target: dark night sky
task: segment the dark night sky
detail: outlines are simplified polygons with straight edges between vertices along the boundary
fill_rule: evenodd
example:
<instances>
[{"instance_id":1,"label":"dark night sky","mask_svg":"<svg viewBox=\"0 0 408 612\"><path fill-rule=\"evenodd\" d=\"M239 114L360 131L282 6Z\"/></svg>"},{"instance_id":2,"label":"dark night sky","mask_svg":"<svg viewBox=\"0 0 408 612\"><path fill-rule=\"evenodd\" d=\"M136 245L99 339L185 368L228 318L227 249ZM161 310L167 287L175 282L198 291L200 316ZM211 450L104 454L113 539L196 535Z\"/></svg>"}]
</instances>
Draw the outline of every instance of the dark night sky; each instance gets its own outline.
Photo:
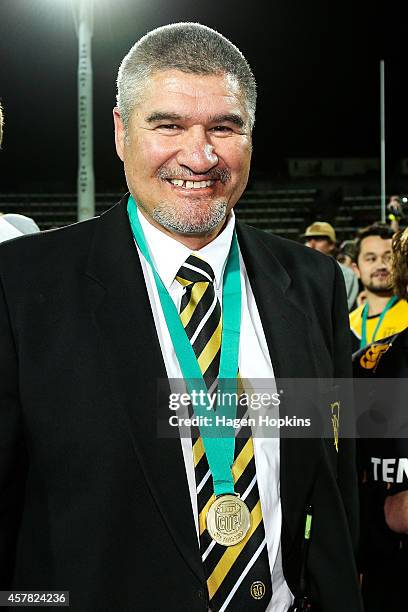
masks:
<instances>
[{"instance_id":1,"label":"dark night sky","mask_svg":"<svg viewBox=\"0 0 408 612\"><path fill-rule=\"evenodd\" d=\"M114 103L116 74L119 63L132 44L149 29L174 21L199 21L217 29L239 46L251 64L258 82L259 100L254 140L255 152L253 166L255 170L272 176L279 172L287 156L377 156L379 152L379 58L385 57L387 84L387 152L391 162L408 154L406 145L407 127L406 96L407 60L402 18L393 1L375 17L373 3L323 0L201 0L96 0L93 47L95 171L97 190L123 188L121 164L114 154L111 109ZM75 190L77 161L76 94L77 43L69 0L0 0L0 95L6 114L6 130L0 160L1 190L24 191L31 188Z\"/></svg>"}]
</instances>

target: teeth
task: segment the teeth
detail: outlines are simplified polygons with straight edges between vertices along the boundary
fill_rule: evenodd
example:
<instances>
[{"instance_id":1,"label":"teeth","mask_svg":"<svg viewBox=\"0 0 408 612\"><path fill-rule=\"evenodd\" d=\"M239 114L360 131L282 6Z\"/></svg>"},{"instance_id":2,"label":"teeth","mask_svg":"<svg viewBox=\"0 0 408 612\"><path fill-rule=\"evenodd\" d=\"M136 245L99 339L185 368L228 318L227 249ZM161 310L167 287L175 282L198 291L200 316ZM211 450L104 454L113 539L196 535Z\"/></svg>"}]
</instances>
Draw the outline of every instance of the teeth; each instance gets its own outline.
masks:
<instances>
[{"instance_id":1,"label":"teeth","mask_svg":"<svg viewBox=\"0 0 408 612\"><path fill-rule=\"evenodd\" d=\"M176 186L181 187L188 189L198 189L202 188L209 187L213 184L213 180L201 181L184 181L180 179L170 179L171 183Z\"/></svg>"}]
</instances>

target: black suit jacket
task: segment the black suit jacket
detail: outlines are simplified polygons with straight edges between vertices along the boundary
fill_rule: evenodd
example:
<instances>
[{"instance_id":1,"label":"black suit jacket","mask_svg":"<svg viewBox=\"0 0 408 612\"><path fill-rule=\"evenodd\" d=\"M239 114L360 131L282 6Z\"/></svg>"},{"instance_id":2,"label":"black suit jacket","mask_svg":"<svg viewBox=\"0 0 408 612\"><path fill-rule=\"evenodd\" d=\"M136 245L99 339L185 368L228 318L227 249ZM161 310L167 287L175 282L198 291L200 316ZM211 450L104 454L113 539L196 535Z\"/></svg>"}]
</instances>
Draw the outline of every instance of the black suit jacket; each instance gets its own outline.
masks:
<instances>
[{"instance_id":1,"label":"black suit jacket","mask_svg":"<svg viewBox=\"0 0 408 612\"><path fill-rule=\"evenodd\" d=\"M71 590L71 609L77 612L133 612L137 610L206 611L208 604L180 442L156 437L157 379L167 377L139 260L127 221L126 198L100 217L65 228L3 243L0 253L0 588ZM350 375L347 309L342 274L332 259L293 243L238 224L238 239L262 321L276 377L346 377ZM282 554L285 577L293 593L298 590L301 543L306 503L314 504L313 534L308 561L309 583L313 599L323 612L359 612L360 606L353 551L357 533L356 489L353 446L347 440L341 441L338 455L332 441L281 439Z\"/></svg>"}]
</instances>

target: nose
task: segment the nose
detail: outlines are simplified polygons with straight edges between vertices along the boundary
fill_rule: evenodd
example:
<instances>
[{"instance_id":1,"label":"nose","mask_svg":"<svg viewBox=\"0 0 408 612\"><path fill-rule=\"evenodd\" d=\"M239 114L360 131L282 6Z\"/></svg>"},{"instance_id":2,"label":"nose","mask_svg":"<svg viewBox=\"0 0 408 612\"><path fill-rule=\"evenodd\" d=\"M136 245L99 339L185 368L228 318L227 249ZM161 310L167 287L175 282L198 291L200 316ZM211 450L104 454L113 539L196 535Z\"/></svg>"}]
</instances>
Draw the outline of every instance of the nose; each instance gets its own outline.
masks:
<instances>
[{"instance_id":1,"label":"nose","mask_svg":"<svg viewBox=\"0 0 408 612\"><path fill-rule=\"evenodd\" d=\"M218 157L215 152L214 147L209 141L205 128L201 126L194 126L185 131L183 138L182 143L176 157L178 164L187 168L196 174L205 174L218 164Z\"/></svg>"}]
</instances>

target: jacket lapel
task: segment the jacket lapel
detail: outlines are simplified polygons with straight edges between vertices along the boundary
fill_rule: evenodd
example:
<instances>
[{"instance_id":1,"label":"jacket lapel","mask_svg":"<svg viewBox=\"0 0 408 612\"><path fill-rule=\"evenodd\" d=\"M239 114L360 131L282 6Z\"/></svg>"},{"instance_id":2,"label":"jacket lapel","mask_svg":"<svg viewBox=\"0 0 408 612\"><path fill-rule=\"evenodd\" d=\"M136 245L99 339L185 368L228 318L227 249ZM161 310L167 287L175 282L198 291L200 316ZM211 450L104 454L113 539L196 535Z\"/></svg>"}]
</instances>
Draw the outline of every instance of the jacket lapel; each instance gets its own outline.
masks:
<instances>
[{"instance_id":1,"label":"jacket lapel","mask_svg":"<svg viewBox=\"0 0 408 612\"><path fill-rule=\"evenodd\" d=\"M161 400L168 403L169 388L167 382L158 392L158 382L168 380L138 254L133 239L126 211L127 195L121 202L100 217L88 260L87 273L89 281L89 295L93 304L96 325L99 331L105 351L107 374L111 377L112 396L125 417L135 453L142 469L143 474L165 522L179 550L200 580L204 580L180 440L158 438L157 426L159 395Z\"/></svg>"},{"instance_id":2,"label":"jacket lapel","mask_svg":"<svg viewBox=\"0 0 408 612\"><path fill-rule=\"evenodd\" d=\"M263 236L249 227L237 224L237 230L240 247L261 319L276 379L284 379L315 378L317 374L309 332L310 324L305 314L291 297L296 291L289 272L279 261L279 242L273 251L270 246L270 240L266 241ZM321 445L319 439L305 439L282 437L280 441L280 485L283 520L283 535L287 535L292 544L300 528L311 491L320 454ZM280 412L282 417L294 415L292 411L286 412L285 402L282 402ZM283 541L284 551L288 551Z\"/></svg>"}]
</instances>

